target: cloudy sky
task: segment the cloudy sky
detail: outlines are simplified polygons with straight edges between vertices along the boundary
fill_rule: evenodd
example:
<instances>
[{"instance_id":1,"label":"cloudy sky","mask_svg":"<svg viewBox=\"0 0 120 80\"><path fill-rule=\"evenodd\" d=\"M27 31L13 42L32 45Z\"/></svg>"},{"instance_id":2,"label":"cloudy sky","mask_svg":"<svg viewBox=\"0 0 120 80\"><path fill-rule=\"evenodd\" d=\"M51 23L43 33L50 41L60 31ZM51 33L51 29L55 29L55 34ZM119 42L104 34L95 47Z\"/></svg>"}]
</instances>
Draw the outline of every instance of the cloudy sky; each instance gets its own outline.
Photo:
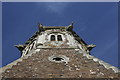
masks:
<instances>
[{"instance_id":1,"label":"cloudy sky","mask_svg":"<svg viewBox=\"0 0 120 80\"><path fill-rule=\"evenodd\" d=\"M118 67L118 30L117 32L118 24L118 11L118 7L117 3L109 2L111 3L105 2L99 3L93 2L86 2L88 3L82 2L34 2L32 3L26 2L23 3L21 2L17 3L3 3L2 7L3 11L2 12L3 34L3 43L3 56L2 54L3 59L2 61L4 66L20 57L20 53L18 49L14 47L14 45L19 44L23 44L38 30L37 25L38 21L39 22L46 26L65 26L69 25L73 20L74 22L74 31L88 44L94 44L97 46L91 51L91 55L92 55L114 66Z\"/></svg>"}]
</instances>

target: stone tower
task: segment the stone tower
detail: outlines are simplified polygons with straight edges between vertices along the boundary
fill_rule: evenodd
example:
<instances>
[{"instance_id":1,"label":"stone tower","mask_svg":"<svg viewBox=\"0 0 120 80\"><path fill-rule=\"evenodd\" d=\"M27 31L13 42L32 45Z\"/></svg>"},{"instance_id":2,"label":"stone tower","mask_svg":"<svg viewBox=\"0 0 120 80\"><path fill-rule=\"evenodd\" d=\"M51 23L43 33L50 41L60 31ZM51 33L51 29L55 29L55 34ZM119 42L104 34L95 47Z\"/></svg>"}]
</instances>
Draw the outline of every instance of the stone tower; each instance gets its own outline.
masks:
<instances>
[{"instance_id":1,"label":"stone tower","mask_svg":"<svg viewBox=\"0 0 120 80\"><path fill-rule=\"evenodd\" d=\"M91 45L87 45L73 30L73 22L71 25L67 26L44 26L41 24L38 25L39 30L23 45L15 45L21 52L21 57L17 60L13 62L2 68L2 77L5 78L118 78L118 70L116 67L112 66L109 64L95 57L90 55L90 50L96 46L92 44Z\"/></svg>"}]
</instances>

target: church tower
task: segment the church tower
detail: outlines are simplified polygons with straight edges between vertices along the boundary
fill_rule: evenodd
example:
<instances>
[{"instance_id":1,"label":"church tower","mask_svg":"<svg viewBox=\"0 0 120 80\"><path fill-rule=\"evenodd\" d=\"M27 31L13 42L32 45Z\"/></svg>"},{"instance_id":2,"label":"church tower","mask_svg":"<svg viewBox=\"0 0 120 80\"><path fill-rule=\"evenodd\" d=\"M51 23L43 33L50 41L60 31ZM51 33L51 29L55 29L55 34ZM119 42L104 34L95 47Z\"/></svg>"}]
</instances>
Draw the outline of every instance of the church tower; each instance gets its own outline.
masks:
<instances>
[{"instance_id":1,"label":"church tower","mask_svg":"<svg viewBox=\"0 0 120 80\"><path fill-rule=\"evenodd\" d=\"M96 46L92 44L90 45L89 45L84 42L81 37L78 36L73 30L73 22L71 25L67 26L43 26L42 24L38 24L38 28L39 30L23 45L14 45L20 50L21 54L21 57L17 60L13 62L2 68L2 77L5 78L118 78L118 72L119 72L117 68L91 55L90 54L90 50Z\"/></svg>"}]
</instances>

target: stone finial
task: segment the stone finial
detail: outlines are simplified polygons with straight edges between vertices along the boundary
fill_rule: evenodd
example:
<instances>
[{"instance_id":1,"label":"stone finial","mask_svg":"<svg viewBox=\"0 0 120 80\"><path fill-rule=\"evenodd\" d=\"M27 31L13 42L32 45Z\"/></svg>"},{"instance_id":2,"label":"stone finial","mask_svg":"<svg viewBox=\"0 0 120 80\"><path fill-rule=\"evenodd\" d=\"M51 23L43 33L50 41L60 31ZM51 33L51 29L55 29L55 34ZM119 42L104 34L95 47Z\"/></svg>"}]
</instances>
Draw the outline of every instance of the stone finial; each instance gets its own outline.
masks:
<instances>
[{"instance_id":1,"label":"stone finial","mask_svg":"<svg viewBox=\"0 0 120 80\"><path fill-rule=\"evenodd\" d=\"M72 24L70 24L67 28L68 31L72 31L73 27L73 21Z\"/></svg>"},{"instance_id":2,"label":"stone finial","mask_svg":"<svg viewBox=\"0 0 120 80\"><path fill-rule=\"evenodd\" d=\"M88 45L87 44L87 49L89 50L93 50L91 49L97 46L93 44L92 44Z\"/></svg>"},{"instance_id":3,"label":"stone finial","mask_svg":"<svg viewBox=\"0 0 120 80\"><path fill-rule=\"evenodd\" d=\"M38 23L39 32L44 31L43 26L42 24Z\"/></svg>"},{"instance_id":4,"label":"stone finial","mask_svg":"<svg viewBox=\"0 0 120 80\"><path fill-rule=\"evenodd\" d=\"M19 45L21 44L17 45L13 45L18 48L18 50L22 51L24 49L24 45Z\"/></svg>"}]
</instances>

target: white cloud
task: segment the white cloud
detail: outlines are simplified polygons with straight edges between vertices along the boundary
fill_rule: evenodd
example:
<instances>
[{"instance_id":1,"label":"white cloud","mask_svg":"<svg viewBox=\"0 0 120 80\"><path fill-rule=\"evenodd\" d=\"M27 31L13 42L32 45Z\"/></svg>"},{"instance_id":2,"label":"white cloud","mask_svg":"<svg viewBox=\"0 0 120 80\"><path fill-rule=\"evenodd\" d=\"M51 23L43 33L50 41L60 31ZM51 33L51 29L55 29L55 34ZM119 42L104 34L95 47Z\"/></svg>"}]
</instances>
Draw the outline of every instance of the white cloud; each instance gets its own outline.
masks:
<instances>
[{"instance_id":1,"label":"white cloud","mask_svg":"<svg viewBox=\"0 0 120 80\"><path fill-rule=\"evenodd\" d=\"M109 40L110 43L109 44L107 43L106 45L102 45L105 47L104 48L100 53L101 57L102 56L107 53L107 52L111 50L111 48L114 48L115 46L119 46L115 44L119 42L118 41L117 39L114 40L110 42ZM115 54L114 52L113 54Z\"/></svg>"},{"instance_id":2,"label":"white cloud","mask_svg":"<svg viewBox=\"0 0 120 80\"><path fill-rule=\"evenodd\" d=\"M62 2L53 3L49 2L51 3L45 3L45 7L48 12L55 13L59 14L64 13L64 12L68 5L68 3L60 3Z\"/></svg>"},{"instance_id":3,"label":"white cloud","mask_svg":"<svg viewBox=\"0 0 120 80\"><path fill-rule=\"evenodd\" d=\"M109 50L116 45L117 41L117 39L113 40L115 41L110 42L108 46L106 46L106 50Z\"/></svg>"}]
</instances>

